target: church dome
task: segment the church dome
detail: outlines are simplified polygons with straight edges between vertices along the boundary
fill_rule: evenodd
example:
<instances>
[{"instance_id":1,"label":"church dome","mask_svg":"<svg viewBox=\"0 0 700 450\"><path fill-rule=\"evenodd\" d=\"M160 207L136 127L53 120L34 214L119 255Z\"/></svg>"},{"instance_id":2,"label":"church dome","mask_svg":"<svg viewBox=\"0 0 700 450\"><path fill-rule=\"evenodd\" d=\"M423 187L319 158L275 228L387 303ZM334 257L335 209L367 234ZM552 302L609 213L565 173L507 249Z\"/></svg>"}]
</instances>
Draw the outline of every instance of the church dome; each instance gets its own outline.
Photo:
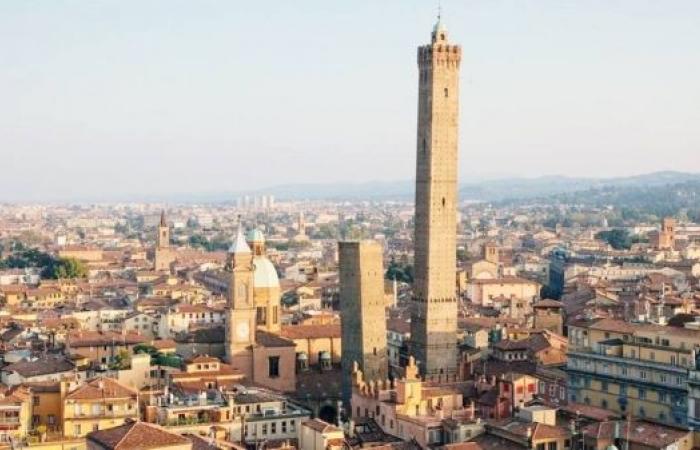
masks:
<instances>
[{"instance_id":1,"label":"church dome","mask_svg":"<svg viewBox=\"0 0 700 450\"><path fill-rule=\"evenodd\" d=\"M263 256L256 256L253 261L254 265L254 287L257 288L279 287L279 281L276 269L270 260Z\"/></svg>"},{"instance_id":2,"label":"church dome","mask_svg":"<svg viewBox=\"0 0 700 450\"><path fill-rule=\"evenodd\" d=\"M261 230L260 230L256 228L251 230L247 233L246 240L249 242L254 243L263 242L264 244L265 240L264 235Z\"/></svg>"}]
</instances>

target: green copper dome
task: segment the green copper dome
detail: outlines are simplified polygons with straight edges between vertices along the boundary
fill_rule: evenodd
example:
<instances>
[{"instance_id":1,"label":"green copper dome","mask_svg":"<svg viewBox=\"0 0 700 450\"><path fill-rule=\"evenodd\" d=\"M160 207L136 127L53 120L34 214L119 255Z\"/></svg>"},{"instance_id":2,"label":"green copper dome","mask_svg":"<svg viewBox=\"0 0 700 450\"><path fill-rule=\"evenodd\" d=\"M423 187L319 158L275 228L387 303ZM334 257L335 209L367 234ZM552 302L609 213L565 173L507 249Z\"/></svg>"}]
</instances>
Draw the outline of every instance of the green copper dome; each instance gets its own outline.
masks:
<instances>
[{"instance_id":1,"label":"green copper dome","mask_svg":"<svg viewBox=\"0 0 700 450\"><path fill-rule=\"evenodd\" d=\"M249 242L264 242L265 240L264 235L258 228L250 230L247 234L246 239Z\"/></svg>"}]
</instances>

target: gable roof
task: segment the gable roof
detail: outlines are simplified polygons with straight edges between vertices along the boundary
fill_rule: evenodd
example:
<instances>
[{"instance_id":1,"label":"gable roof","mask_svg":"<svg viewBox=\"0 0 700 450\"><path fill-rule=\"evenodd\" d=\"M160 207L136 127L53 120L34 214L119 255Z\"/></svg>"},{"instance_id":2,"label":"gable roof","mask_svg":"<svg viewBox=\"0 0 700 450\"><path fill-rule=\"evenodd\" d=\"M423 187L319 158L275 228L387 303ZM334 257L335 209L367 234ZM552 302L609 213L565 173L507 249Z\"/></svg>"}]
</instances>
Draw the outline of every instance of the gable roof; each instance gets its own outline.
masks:
<instances>
[{"instance_id":1,"label":"gable roof","mask_svg":"<svg viewBox=\"0 0 700 450\"><path fill-rule=\"evenodd\" d=\"M315 418L303 422L302 425L310 428L316 431L321 433L334 432L341 431L341 429L322 420L317 418Z\"/></svg>"},{"instance_id":2,"label":"gable roof","mask_svg":"<svg viewBox=\"0 0 700 450\"><path fill-rule=\"evenodd\" d=\"M123 398L136 397L137 392L119 383L113 379L104 377L100 377L91 380L79 386L65 397L68 399L81 400L93 400L107 398Z\"/></svg>"},{"instance_id":3,"label":"gable roof","mask_svg":"<svg viewBox=\"0 0 700 450\"><path fill-rule=\"evenodd\" d=\"M74 369L74 364L70 361L61 357L44 356L32 361L20 361L9 365L2 369L4 372L15 372L25 378L50 374L66 372L70 371Z\"/></svg>"},{"instance_id":4,"label":"gable roof","mask_svg":"<svg viewBox=\"0 0 700 450\"><path fill-rule=\"evenodd\" d=\"M113 428L91 432L87 436L87 440L98 444L105 449L116 450L137 450L158 449L167 446L184 445L191 442L188 438L168 431L157 425L140 421L138 422L128 422L120 426Z\"/></svg>"}]
</instances>

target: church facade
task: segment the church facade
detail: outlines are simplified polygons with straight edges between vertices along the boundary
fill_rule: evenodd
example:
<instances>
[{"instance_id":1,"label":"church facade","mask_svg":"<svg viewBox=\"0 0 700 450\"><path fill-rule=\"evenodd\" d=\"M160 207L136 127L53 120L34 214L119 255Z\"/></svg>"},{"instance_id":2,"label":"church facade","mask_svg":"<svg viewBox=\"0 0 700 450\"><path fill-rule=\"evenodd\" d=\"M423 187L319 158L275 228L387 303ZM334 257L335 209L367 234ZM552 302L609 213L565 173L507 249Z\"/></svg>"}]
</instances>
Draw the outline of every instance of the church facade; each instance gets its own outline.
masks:
<instances>
[{"instance_id":1,"label":"church facade","mask_svg":"<svg viewBox=\"0 0 700 450\"><path fill-rule=\"evenodd\" d=\"M248 241L244 238L242 230L239 226L238 232L229 250L230 282L229 282L225 340L226 359L233 367L241 371L248 380L256 384L280 391L289 392L295 390L296 380L295 368L296 348L294 342L280 336L280 287L275 268L265 255L264 237L259 230L253 230L248 235Z\"/></svg>"}]
</instances>

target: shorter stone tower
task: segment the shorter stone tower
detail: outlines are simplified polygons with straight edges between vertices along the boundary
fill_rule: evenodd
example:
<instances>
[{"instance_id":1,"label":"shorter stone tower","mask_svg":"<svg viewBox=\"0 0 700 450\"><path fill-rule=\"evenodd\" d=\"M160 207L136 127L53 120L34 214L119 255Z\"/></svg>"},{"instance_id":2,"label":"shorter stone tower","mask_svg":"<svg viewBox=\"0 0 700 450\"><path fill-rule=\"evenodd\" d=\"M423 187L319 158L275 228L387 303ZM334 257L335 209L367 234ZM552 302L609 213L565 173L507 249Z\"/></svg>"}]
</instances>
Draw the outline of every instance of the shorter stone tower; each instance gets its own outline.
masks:
<instances>
[{"instance_id":1,"label":"shorter stone tower","mask_svg":"<svg viewBox=\"0 0 700 450\"><path fill-rule=\"evenodd\" d=\"M352 380L350 375L356 362L368 380L383 380L387 378L388 368L384 291L383 250L379 243L372 241L363 241L359 242L339 242L340 266L339 270L342 344L342 352L343 394L344 400L348 405L352 392Z\"/></svg>"}]
</instances>

